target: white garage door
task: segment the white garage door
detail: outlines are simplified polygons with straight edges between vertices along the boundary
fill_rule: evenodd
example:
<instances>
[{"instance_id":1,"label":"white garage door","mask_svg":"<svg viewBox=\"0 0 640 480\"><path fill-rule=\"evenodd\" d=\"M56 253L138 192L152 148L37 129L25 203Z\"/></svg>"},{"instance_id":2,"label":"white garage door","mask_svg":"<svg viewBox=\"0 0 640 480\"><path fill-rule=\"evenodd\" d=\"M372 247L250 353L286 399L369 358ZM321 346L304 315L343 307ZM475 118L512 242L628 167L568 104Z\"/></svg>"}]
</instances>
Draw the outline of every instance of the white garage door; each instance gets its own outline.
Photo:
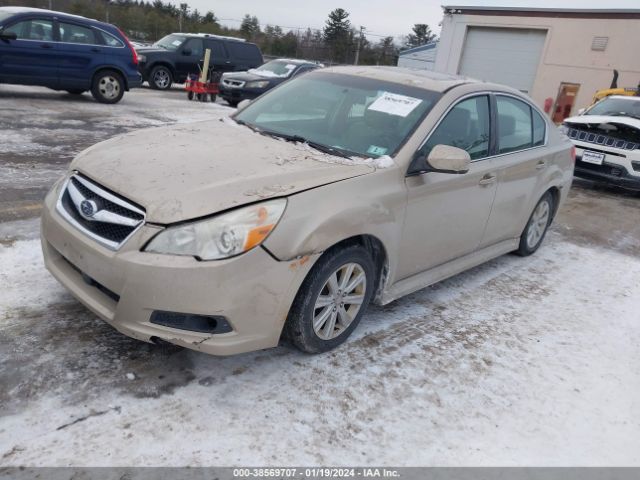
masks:
<instances>
[{"instance_id":1,"label":"white garage door","mask_svg":"<svg viewBox=\"0 0 640 480\"><path fill-rule=\"evenodd\" d=\"M530 92L533 85L538 65L544 44L546 35L545 31L528 29L502 28L468 27L459 70L459 74L474 78L508 85L526 93Z\"/></svg>"}]
</instances>

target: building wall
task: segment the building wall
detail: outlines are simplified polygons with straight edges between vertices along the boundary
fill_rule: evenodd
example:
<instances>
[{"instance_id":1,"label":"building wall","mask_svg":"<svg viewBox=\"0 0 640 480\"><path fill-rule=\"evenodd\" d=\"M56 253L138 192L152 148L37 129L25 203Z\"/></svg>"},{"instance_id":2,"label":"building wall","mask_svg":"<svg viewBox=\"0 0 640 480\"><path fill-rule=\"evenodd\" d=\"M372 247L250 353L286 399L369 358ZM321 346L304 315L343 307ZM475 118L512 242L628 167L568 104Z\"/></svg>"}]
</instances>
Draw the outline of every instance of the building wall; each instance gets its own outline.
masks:
<instances>
[{"instance_id":1,"label":"building wall","mask_svg":"<svg viewBox=\"0 0 640 480\"><path fill-rule=\"evenodd\" d=\"M436 54L437 48L431 48L423 51L405 53L401 52L398 59L398 66L402 67L429 70L434 70Z\"/></svg>"},{"instance_id":2,"label":"building wall","mask_svg":"<svg viewBox=\"0 0 640 480\"><path fill-rule=\"evenodd\" d=\"M517 16L495 15L487 11L487 15L467 14L446 14L443 21L435 67L436 71L458 74L467 27L472 26L543 29L548 33L531 94L535 102L542 107L546 98L550 97L555 101L561 82L581 84L573 111L589 105L596 90L610 87L614 68L619 70L618 87L636 87L640 81L640 19L622 18L576 18L540 16ZM605 51L591 51L592 41L595 36L610 37Z\"/></svg>"}]
</instances>

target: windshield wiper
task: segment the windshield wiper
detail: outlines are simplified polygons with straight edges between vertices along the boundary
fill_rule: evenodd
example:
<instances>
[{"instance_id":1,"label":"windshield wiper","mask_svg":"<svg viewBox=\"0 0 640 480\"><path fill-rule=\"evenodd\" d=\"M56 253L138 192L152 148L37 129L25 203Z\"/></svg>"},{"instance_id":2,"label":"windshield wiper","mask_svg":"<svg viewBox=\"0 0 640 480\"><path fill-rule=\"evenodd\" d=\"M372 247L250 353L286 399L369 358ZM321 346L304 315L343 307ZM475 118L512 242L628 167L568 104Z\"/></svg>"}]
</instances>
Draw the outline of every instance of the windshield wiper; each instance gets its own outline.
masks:
<instances>
[{"instance_id":1,"label":"windshield wiper","mask_svg":"<svg viewBox=\"0 0 640 480\"><path fill-rule=\"evenodd\" d=\"M304 143L315 149L325 153L349 159L354 155L361 156L360 154L339 148L326 145L317 142L311 141L299 135L291 135L272 131L264 130L261 133L284 139L291 142Z\"/></svg>"},{"instance_id":2,"label":"windshield wiper","mask_svg":"<svg viewBox=\"0 0 640 480\"><path fill-rule=\"evenodd\" d=\"M235 122L239 125L245 126L255 132L263 134L265 132L258 128L253 125L246 122L242 120L234 119L236 118L228 117L233 121Z\"/></svg>"}]
</instances>

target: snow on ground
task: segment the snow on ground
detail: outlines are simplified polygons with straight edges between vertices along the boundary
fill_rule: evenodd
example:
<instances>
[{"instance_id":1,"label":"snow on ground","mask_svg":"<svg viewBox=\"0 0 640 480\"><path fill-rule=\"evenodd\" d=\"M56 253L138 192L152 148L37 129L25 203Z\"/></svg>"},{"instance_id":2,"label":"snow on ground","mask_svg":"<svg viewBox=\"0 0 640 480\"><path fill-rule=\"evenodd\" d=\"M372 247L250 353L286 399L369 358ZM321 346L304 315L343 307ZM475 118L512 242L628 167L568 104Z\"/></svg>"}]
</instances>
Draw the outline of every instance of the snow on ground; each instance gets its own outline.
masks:
<instances>
[{"instance_id":1,"label":"snow on ground","mask_svg":"<svg viewBox=\"0 0 640 480\"><path fill-rule=\"evenodd\" d=\"M0 379L8 388L0 397L5 414L0 420L0 457L3 465L297 465L320 464L343 465L640 465L640 368L640 335L639 310L640 259L595 247L577 246L554 232L537 255L524 259L509 255L384 307L371 307L353 339L335 352L314 356L303 355L286 346L230 358L217 358L189 351L165 351L121 336L81 307L43 270L37 240L20 240L0 250L4 289L0 293Z\"/></svg>"}]
</instances>

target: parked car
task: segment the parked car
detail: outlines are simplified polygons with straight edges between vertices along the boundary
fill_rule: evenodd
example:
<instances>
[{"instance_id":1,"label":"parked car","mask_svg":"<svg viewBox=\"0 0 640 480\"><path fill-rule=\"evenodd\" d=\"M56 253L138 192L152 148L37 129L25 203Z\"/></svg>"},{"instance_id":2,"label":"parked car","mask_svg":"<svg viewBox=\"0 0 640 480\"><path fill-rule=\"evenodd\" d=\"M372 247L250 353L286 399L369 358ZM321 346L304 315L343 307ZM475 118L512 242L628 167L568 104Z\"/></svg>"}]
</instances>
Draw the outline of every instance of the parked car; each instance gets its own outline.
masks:
<instances>
[{"instance_id":1,"label":"parked car","mask_svg":"<svg viewBox=\"0 0 640 480\"><path fill-rule=\"evenodd\" d=\"M126 36L116 26L78 16L40 9L19 7L0 7L0 83L44 86L56 90L64 90L72 94L81 94L89 90L98 102L113 104L121 100L125 91L141 85L142 79L137 70L138 57Z\"/></svg>"},{"instance_id":2,"label":"parked car","mask_svg":"<svg viewBox=\"0 0 640 480\"><path fill-rule=\"evenodd\" d=\"M246 70L257 67L263 63L262 55L257 45L236 38L204 34L192 34L174 33L164 37L150 47L138 49L140 62L139 69L145 81L149 83L151 88L163 90L169 89L174 82L184 83L189 74L198 74L202 66L205 49L211 49L210 69L220 74L224 72Z\"/></svg>"},{"instance_id":3,"label":"parked car","mask_svg":"<svg viewBox=\"0 0 640 480\"><path fill-rule=\"evenodd\" d=\"M528 256L538 249L556 212L566 198L573 178L573 145L524 94L507 87L424 71L379 67L333 67L300 76L263 95L229 118L136 132L104 142L77 155L66 175L47 194L42 220L42 245L47 269L85 305L124 334L149 342L169 342L212 354L226 355L277 346L282 333L304 352L322 352L340 345L353 331L371 300L381 305L509 252ZM162 155L149 155L149 145L155 145Z\"/></svg>"},{"instance_id":4,"label":"parked car","mask_svg":"<svg viewBox=\"0 0 640 480\"><path fill-rule=\"evenodd\" d=\"M222 75L220 86L220 96L234 107L241 101L247 99L252 100L265 92L287 80L295 77L301 74L309 72L321 67L322 65L317 63L304 60L290 59L276 59L268 62L255 69L251 69L246 72L230 73L226 73Z\"/></svg>"},{"instance_id":5,"label":"parked car","mask_svg":"<svg viewBox=\"0 0 640 480\"><path fill-rule=\"evenodd\" d=\"M576 159L575 176L640 191L640 97L615 95L606 97L586 110L580 115L565 119L561 128L575 144L577 152Z\"/></svg>"}]
</instances>

